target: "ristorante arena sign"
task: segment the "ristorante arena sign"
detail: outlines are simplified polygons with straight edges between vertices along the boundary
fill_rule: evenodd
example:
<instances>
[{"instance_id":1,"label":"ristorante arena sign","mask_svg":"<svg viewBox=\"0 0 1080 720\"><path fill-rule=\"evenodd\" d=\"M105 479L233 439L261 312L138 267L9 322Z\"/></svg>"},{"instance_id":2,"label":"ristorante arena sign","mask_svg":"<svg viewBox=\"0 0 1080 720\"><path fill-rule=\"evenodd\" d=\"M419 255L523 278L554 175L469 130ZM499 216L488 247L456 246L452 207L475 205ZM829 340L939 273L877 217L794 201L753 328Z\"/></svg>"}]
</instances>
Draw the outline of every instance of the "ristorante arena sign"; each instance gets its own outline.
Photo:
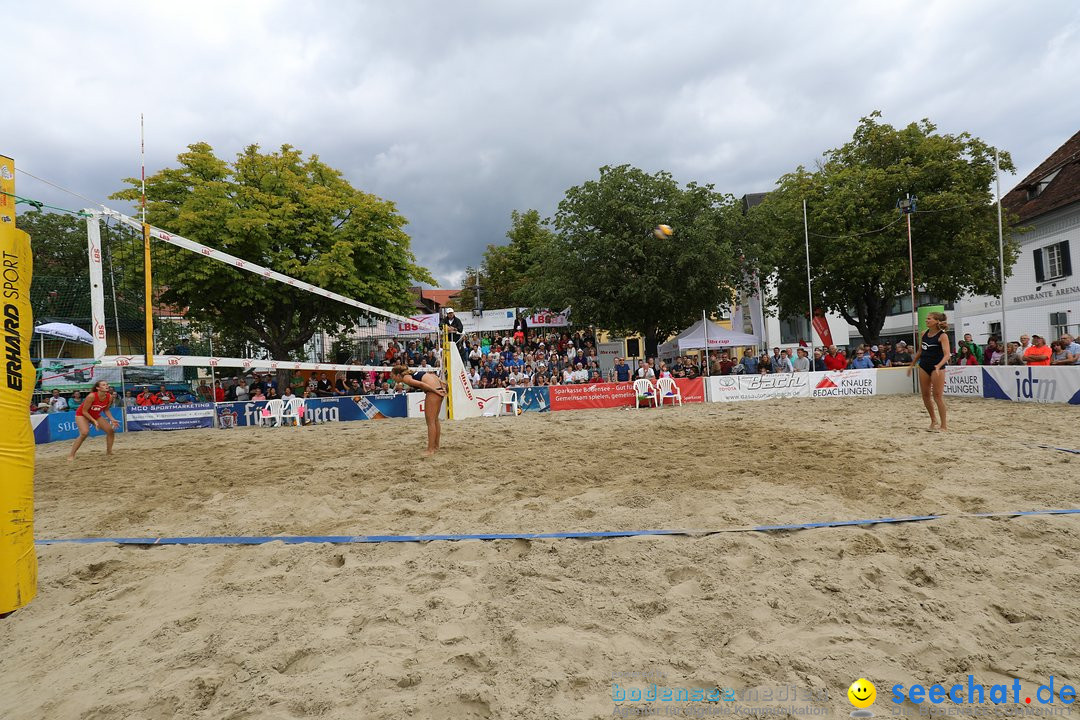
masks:
<instances>
[{"instance_id":1,"label":"ristorante arena sign","mask_svg":"<svg viewBox=\"0 0 1080 720\"><path fill-rule=\"evenodd\" d=\"M1053 298L1068 295L1080 293L1080 286L1071 286L1069 287L1059 288L1051 290L1016 296L1012 299L1013 303L1020 303Z\"/></svg>"}]
</instances>

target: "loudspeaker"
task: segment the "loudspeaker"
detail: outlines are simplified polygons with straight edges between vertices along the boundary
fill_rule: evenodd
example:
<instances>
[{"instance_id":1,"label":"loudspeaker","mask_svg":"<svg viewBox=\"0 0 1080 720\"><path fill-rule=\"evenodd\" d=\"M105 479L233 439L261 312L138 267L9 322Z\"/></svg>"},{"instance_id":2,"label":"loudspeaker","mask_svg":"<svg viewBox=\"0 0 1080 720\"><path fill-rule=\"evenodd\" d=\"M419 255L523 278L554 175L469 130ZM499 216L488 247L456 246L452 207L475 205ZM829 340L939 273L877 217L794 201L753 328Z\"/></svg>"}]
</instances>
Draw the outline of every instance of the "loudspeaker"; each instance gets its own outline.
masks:
<instances>
[{"instance_id":1,"label":"loudspeaker","mask_svg":"<svg viewBox=\"0 0 1080 720\"><path fill-rule=\"evenodd\" d=\"M641 353L640 344L640 340L636 338L626 340L626 357L639 357Z\"/></svg>"}]
</instances>

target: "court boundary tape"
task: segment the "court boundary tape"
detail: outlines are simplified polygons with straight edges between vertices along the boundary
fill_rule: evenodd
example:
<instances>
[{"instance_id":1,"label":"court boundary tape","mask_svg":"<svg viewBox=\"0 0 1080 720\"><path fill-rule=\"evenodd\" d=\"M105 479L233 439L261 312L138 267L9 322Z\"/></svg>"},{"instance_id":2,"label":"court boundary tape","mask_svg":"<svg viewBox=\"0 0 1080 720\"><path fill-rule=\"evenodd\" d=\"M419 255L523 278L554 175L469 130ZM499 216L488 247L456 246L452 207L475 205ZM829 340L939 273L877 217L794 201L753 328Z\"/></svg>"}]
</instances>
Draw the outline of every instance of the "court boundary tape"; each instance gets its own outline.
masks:
<instances>
[{"instance_id":1,"label":"court boundary tape","mask_svg":"<svg viewBox=\"0 0 1080 720\"><path fill-rule=\"evenodd\" d=\"M35 545L88 544L108 544L150 546L191 545L258 545L276 542L287 544L325 543L330 544L393 543L407 542L416 543L440 541L500 540L591 539L605 539L644 536L684 536L701 537L725 533L762 532L782 532L817 529L933 521L948 518L1004 518L1049 515L1065 515L1080 514L1080 509L1051 509L1047 510L910 516L857 520L829 521L774 525L751 526L709 530L675 529L533 533L428 534L424 535L298 536L222 536L145 538L123 537L54 539L35 540Z\"/></svg>"}]
</instances>

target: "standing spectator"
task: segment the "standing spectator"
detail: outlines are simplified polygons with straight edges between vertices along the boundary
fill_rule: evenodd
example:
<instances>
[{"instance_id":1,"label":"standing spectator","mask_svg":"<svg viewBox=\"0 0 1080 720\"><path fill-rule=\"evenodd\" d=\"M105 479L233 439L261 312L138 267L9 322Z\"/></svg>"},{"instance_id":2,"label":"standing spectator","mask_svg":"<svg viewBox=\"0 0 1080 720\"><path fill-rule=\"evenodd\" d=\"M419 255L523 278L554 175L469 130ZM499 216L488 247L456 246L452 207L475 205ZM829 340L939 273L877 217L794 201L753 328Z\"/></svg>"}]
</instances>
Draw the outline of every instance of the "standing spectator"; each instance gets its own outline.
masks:
<instances>
[{"instance_id":1,"label":"standing spectator","mask_svg":"<svg viewBox=\"0 0 1080 720\"><path fill-rule=\"evenodd\" d=\"M1076 342L1075 338L1071 335L1066 333L1061 336L1060 341L1064 350L1072 360L1072 364L1076 365L1080 365L1080 343Z\"/></svg>"},{"instance_id":2,"label":"standing spectator","mask_svg":"<svg viewBox=\"0 0 1080 720\"><path fill-rule=\"evenodd\" d=\"M772 364L769 355L763 351L759 356L757 365L759 374L768 374L773 372Z\"/></svg>"},{"instance_id":3,"label":"standing spectator","mask_svg":"<svg viewBox=\"0 0 1080 720\"><path fill-rule=\"evenodd\" d=\"M992 337L988 341L983 351L983 364L988 365L994 365L998 364L1003 354L1002 350L998 345L998 341Z\"/></svg>"},{"instance_id":4,"label":"standing spectator","mask_svg":"<svg viewBox=\"0 0 1080 720\"><path fill-rule=\"evenodd\" d=\"M1049 366L1052 353L1051 347L1047 346L1043 337L1037 334L1031 335L1032 344L1023 353L1023 361L1030 366Z\"/></svg>"},{"instance_id":5,"label":"standing spectator","mask_svg":"<svg viewBox=\"0 0 1080 720\"><path fill-rule=\"evenodd\" d=\"M1006 346L1006 353L1002 354L997 364L1004 365L1007 359L1008 365L1024 365L1025 363L1022 355L1019 350L1019 344L1015 342L1009 342Z\"/></svg>"},{"instance_id":6,"label":"standing spectator","mask_svg":"<svg viewBox=\"0 0 1080 720\"><path fill-rule=\"evenodd\" d=\"M236 378L230 378L227 382L225 390L226 400L229 401L236 401L236 396L235 391L237 380Z\"/></svg>"},{"instance_id":7,"label":"standing spectator","mask_svg":"<svg viewBox=\"0 0 1080 720\"><path fill-rule=\"evenodd\" d=\"M616 357L614 367L614 378L616 382L630 382L631 368L622 357Z\"/></svg>"},{"instance_id":8,"label":"standing spectator","mask_svg":"<svg viewBox=\"0 0 1080 720\"><path fill-rule=\"evenodd\" d=\"M873 369L873 362L867 357L864 351L861 348L856 351L856 355L851 364L852 369Z\"/></svg>"},{"instance_id":9,"label":"standing spectator","mask_svg":"<svg viewBox=\"0 0 1080 720\"><path fill-rule=\"evenodd\" d=\"M82 404L84 399L79 391L74 391L71 396L68 400L68 410L77 410L80 405Z\"/></svg>"},{"instance_id":10,"label":"standing spectator","mask_svg":"<svg viewBox=\"0 0 1080 720\"><path fill-rule=\"evenodd\" d=\"M1020 342L1018 346L1018 351L1022 357L1031 345L1031 339L1028 334L1022 334L1020 338Z\"/></svg>"},{"instance_id":11,"label":"standing spectator","mask_svg":"<svg viewBox=\"0 0 1080 720\"><path fill-rule=\"evenodd\" d=\"M123 406L125 409L133 407L136 405L136 401L132 394L130 390L124 390Z\"/></svg>"},{"instance_id":12,"label":"standing spectator","mask_svg":"<svg viewBox=\"0 0 1080 720\"><path fill-rule=\"evenodd\" d=\"M279 388L276 378L269 373L265 373L262 378L263 390L269 397L271 392L275 398L278 394Z\"/></svg>"},{"instance_id":13,"label":"standing spectator","mask_svg":"<svg viewBox=\"0 0 1080 720\"><path fill-rule=\"evenodd\" d=\"M800 347L797 350L797 357L792 366L792 372L809 372L811 368L811 363L806 348Z\"/></svg>"},{"instance_id":14,"label":"standing spectator","mask_svg":"<svg viewBox=\"0 0 1080 720\"><path fill-rule=\"evenodd\" d=\"M909 365L914 361L906 341L898 341L892 360L893 366L905 365Z\"/></svg>"},{"instance_id":15,"label":"standing spectator","mask_svg":"<svg viewBox=\"0 0 1080 720\"><path fill-rule=\"evenodd\" d=\"M977 344L973 342L972 335L971 333L965 333L964 338L958 345L958 353L959 351L959 347L967 347L971 353L976 357L976 364L983 364L983 349Z\"/></svg>"},{"instance_id":16,"label":"standing spectator","mask_svg":"<svg viewBox=\"0 0 1080 720\"><path fill-rule=\"evenodd\" d=\"M136 399L136 405L145 407L157 405L160 402L156 395L152 392L147 385L138 395Z\"/></svg>"},{"instance_id":17,"label":"standing spectator","mask_svg":"<svg viewBox=\"0 0 1080 720\"><path fill-rule=\"evenodd\" d=\"M744 350L742 361L743 373L746 374L757 374L758 370L758 361L751 349L748 348Z\"/></svg>"},{"instance_id":18,"label":"standing spectator","mask_svg":"<svg viewBox=\"0 0 1080 720\"><path fill-rule=\"evenodd\" d=\"M718 365L718 370L720 375L730 375L734 367L734 364L729 353L726 351L722 351Z\"/></svg>"},{"instance_id":19,"label":"standing spectator","mask_svg":"<svg viewBox=\"0 0 1080 720\"><path fill-rule=\"evenodd\" d=\"M772 371L775 373L790 373L794 371L792 363L789 356L784 352L775 353L779 348L774 348L774 355L770 361L772 365Z\"/></svg>"},{"instance_id":20,"label":"standing spectator","mask_svg":"<svg viewBox=\"0 0 1080 720\"><path fill-rule=\"evenodd\" d=\"M463 322L457 317L453 308L445 308L445 316L441 323L447 327L449 341L454 344L458 344L461 339L463 331Z\"/></svg>"},{"instance_id":21,"label":"standing spectator","mask_svg":"<svg viewBox=\"0 0 1080 720\"><path fill-rule=\"evenodd\" d=\"M844 354L840 352L836 345L830 345L827 353L824 358L824 362L827 370L833 371L846 369L847 365L847 360Z\"/></svg>"},{"instance_id":22,"label":"standing spectator","mask_svg":"<svg viewBox=\"0 0 1080 720\"><path fill-rule=\"evenodd\" d=\"M814 353L812 369L815 372L821 372L827 370L822 349L820 348L815 348Z\"/></svg>"},{"instance_id":23,"label":"standing spectator","mask_svg":"<svg viewBox=\"0 0 1080 720\"><path fill-rule=\"evenodd\" d=\"M249 400L250 394L248 387L243 377L240 377L237 382L233 390L234 396L237 401L245 402Z\"/></svg>"},{"instance_id":24,"label":"standing spectator","mask_svg":"<svg viewBox=\"0 0 1080 720\"><path fill-rule=\"evenodd\" d=\"M321 373L317 382L316 395L320 397L328 397L334 395L334 389L326 373Z\"/></svg>"},{"instance_id":25,"label":"standing spectator","mask_svg":"<svg viewBox=\"0 0 1080 720\"><path fill-rule=\"evenodd\" d=\"M1054 340L1050 345L1052 352L1050 365L1071 365L1073 364L1069 358L1069 353L1065 350L1061 340Z\"/></svg>"},{"instance_id":26,"label":"standing spectator","mask_svg":"<svg viewBox=\"0 0 1080 720\"><path fill-rule=\"evenodd\" d=\"M47 409L49 413L66 412L68 409L68 403L67 399L61 396L58 389L53 389L51 396L48 401Z\"/></svg>"},{"instance_id":27,"label":"standing spectator","mask_svg":"<svg viewBox=\"0 0 1080 720\"><path fill-rule=\"evenodd\" d=\"M220 381L215 380L213 384L214 386L214 401L218 403L224 402L225 398L225 393Z\"/></svg>"},{"instance_id":28,"label":"standing spectator","mask_svg":"<svg viewBox=\"0 0 1080 720\"><path fill-rule=\"evenodd\" d=\"M889 357L888 352L882 347L877 353L874 359L875 367L892 367L892 362Z\"/></svg>"}]
</instances>

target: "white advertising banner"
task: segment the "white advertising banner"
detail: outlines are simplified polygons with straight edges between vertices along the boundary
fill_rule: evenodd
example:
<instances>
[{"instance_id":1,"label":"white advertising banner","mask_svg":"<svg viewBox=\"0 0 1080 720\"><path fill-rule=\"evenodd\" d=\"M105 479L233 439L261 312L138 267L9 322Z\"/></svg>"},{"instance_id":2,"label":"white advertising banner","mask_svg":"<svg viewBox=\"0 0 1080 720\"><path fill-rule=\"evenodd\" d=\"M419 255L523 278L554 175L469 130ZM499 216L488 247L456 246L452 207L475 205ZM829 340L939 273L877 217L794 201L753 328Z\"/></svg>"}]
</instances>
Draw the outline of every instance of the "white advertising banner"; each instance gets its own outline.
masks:
<instances>
[{"instance_id":1,"label":"white advertising banner","mask_svg":"<svg viewBox=\"0 0 1080 720\"><path fill-rule=\"evenodd\" d=\"M1024 366L986 366L979 368L983 373L983 397L1021 402L1056 403L1080 404L1080 367Z\"/></svg>"},{"instance_id":2,"label":"white advertising banner","mask_svg":"<svg viewBox=\"0 0 1080 720\"><path fill-rule=\"evenodd\" d=\"M517 315L517 308L500 308L502 309L485 310L481 316L473 315L471 311L455 312L456 316L461 320L464 333L507 331L512 329ZM440 320L438 313L416 315L388 325L385 335L416 335L431 334L433 328L438 326ZM526 318L529 329L543 332L543 328L552 327L566 327L569 323L568 314L542 311Z\"/></svg>"},{"instance_id":3,"label":"white advertising banner","mask_svg":"<svg viewBox=\"0 0 1080 720\"><path fill-rule=\"evenodd\" d=\"M983 377L982 368L977 366L945 366L946 381L943 394L951 396L983 398ZM918 372L917 368L913 369L913 373Z\"/></svg>"},{"instance_id":4,"label":"white advertising banner","mask_svg":"<svg viewBox=\"0 0 1080 720\"><path fill-rule=\"evenodd\" d=\"M712 402L722 402L771 399L789 397L811 397L811 373L779 373L764 375L737 375L715 376L707 378L708 400Z\"/></svg>"},{"instance_id":5,"label":"white advertising banner","mask_svg":"<svg viewBox=\"0 0 1080 720\"><path fill-rule=\"evenodd\" d=\"M871 396L876 394L876 370L872 369L833 371L809 373L814 384L813 397L840 397Z\"/></svg>"}]
</instances>

